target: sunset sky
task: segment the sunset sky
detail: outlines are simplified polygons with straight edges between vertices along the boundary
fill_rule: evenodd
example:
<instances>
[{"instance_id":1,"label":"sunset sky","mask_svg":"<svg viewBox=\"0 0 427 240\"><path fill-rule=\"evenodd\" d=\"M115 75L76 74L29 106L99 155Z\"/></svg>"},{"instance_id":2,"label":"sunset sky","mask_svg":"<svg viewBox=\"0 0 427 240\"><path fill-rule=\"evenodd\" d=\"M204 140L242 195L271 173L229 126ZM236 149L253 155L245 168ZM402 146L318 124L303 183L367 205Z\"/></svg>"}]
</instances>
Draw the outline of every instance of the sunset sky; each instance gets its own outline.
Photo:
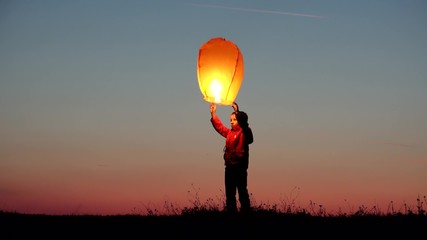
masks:
<instances>
[{"instance_id":1,"label":"sunset sky","mask_svg":"<svg viewBox=\"0 0 427 240\"><path fill-rule=\"evenodd\" d=\"M165 202L177 207L191 206L194 199L224 201L224 168L222 156L225 139L215 132L210 122L209 102L204 101L198 85L196 69L199 47L211 38L224 37L238 45L244 57L244 79L236 100L242 110L248 113L255 140L250 149L248 188L254 204L294 204L302 208L322 205L327 212L354 211L360 206L377 207L387 213L392 201L395 210L402 210L405 204L415 209L417 198L427 194L427 0L359 0L269 0L265 1L243 0L212 1L202 0L177 1L173 0L78 0L74 1L56 0L0 1L0 210L49 214L124 214L145 212L146 208L163 210ZM217 113L227 126L232 107L218 106Z\"/></svg>"}]
</instances>

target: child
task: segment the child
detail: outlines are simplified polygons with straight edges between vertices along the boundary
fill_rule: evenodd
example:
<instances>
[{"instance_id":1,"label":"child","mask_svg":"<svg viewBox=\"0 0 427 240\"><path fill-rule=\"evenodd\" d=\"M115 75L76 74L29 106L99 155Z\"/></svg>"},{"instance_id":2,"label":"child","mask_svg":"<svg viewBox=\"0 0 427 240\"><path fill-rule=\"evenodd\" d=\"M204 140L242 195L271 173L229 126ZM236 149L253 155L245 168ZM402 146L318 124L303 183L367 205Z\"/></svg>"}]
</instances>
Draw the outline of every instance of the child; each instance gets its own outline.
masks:
<instances>
[{"instance_id":1,"label":"child","mask_svg":"<svg viewBox=\"0 0 427 240\"><path fill-rule=\"evenodd\" d=\"M247 171L249 163L249 146L253 141L253 135L248 123L248 117L245 112L239 111L237 103L232 104L234 111L230 116L231 129L224 126L219 118L216 114L216 104L211 102L210 106L211 118L211 122L215 130L226 139L224 150L225 178L226 206L226 211L233 213L237 212L236 195L236 188L238 192L241 212L248 212L251 206L247 186Z\"/></svg>"}]
</instances>

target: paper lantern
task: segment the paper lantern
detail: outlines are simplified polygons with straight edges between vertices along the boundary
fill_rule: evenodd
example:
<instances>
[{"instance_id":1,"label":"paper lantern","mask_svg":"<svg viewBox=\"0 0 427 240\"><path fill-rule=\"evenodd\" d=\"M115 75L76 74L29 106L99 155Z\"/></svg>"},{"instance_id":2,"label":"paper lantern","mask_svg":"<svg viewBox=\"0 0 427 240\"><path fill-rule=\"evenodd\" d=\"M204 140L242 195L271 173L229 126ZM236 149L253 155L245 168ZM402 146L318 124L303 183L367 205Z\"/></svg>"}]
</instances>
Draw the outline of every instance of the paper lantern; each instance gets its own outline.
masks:
<instances>
[{"instance_id":1,"label":"paper lantern","mask_svg":"<svg viewBox=\"0 0 427 240\"><path fill-rule=\"evenodd\" d=\"M200 47L199 52L197 66L197 73L199 86L202 94L205 101L213 103L217 103L223 105L232 105L232 104L237 96L243 80L244 72L244 64L243 57L237 45L230 41L223 38L212 38Z\"/></svg>"}]
</instances>

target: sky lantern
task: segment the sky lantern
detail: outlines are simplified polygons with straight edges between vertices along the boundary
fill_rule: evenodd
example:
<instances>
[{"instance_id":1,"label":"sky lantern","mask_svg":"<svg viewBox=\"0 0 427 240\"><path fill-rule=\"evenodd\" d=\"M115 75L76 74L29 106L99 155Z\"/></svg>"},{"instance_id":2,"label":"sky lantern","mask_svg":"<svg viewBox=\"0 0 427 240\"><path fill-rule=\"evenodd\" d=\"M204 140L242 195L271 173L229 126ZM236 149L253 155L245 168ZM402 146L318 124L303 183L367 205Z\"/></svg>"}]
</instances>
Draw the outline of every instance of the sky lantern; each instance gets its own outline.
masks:
<instances>
[{"instance_id":1,"label":"sky lantern","mask_svg":"<svg viewBox=\"0 0 427 240\"><path fill-rule=\"evenodd\" d=\"M212 38L200 47L199 52L197 66L197 73L199 86L202 94L205 101L225 105L232 105L232 104L237 96L243 80L244 72L244 60L239 48L232 42L223 38L217 37L219 38Z\"/></svg>"}]
</instances>

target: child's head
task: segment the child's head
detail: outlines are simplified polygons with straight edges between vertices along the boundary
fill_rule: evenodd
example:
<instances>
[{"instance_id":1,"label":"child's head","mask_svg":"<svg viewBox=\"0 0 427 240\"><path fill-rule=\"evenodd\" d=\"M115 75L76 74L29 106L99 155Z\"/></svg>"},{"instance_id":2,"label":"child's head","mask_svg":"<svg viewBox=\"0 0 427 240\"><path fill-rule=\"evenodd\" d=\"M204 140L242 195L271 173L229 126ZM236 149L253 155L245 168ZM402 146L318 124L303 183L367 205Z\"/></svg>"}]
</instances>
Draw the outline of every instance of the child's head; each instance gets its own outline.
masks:
<instances>
[{"instance_id":1,"label":"child's head","mask_svg":"<svg viewBox=\"0 0 427 240\"><path fill-rule=\"evenodd\" d=\"M248 116L245 112L241 111L237 111L239 112L236 112L236 118L238 122L239 126L243 128L248 127L249 123L248 125Z\"/></svg>"}]
</instances>

